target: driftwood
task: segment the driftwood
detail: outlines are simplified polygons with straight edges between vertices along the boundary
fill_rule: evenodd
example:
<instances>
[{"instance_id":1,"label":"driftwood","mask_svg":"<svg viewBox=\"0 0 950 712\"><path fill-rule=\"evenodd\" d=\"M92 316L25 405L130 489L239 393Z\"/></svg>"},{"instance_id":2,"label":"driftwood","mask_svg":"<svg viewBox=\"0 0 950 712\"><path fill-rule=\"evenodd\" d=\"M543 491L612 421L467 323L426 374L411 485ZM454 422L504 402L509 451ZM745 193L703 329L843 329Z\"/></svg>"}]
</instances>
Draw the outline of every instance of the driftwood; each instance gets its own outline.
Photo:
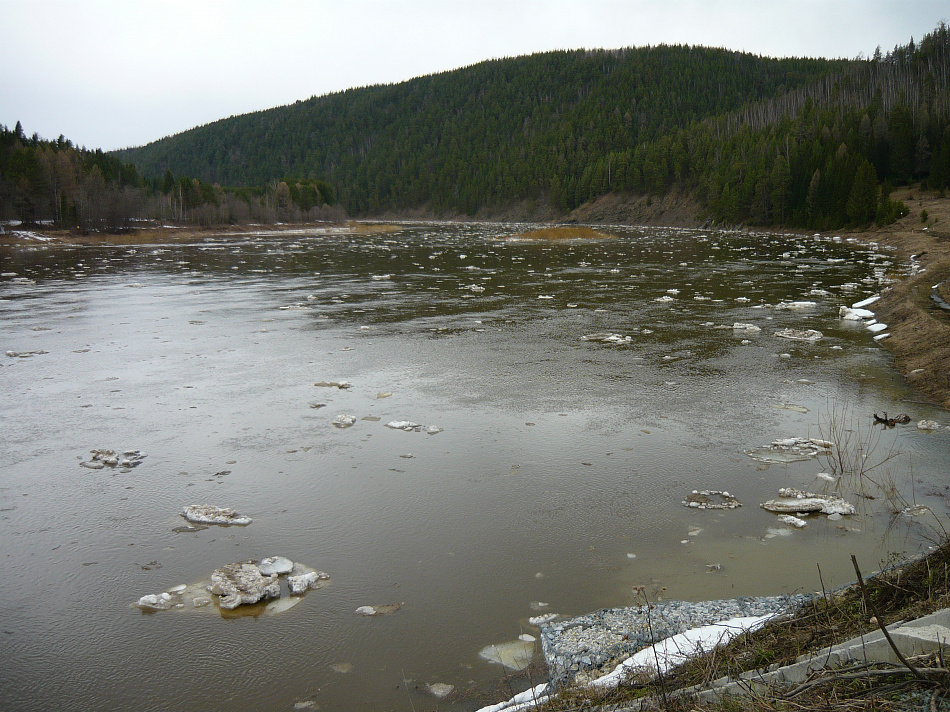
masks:
<instances>
[{"instance_id":1,"label":"driftwood","mask_svg":"<svg viewBox=\"0 0 950 712\"><path fill-rule=\"evenodd\" d=\"M905 424L910 422L910 417L906 414L902 413L892 418L889 418L887 412L885 411L882 417L875 413L873 415L875 423L879 423L891 427L897 424Z\"/></svg>"}]
</instances>

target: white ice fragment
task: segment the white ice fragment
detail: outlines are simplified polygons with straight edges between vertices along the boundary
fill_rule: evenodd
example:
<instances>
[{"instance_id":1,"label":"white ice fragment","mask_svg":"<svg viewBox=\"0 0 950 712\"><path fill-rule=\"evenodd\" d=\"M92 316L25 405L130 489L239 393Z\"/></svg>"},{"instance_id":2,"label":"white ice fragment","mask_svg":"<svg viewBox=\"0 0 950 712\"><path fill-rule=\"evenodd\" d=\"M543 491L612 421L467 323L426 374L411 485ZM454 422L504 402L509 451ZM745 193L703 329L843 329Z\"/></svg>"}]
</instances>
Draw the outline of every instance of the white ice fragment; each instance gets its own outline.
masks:
<instances>
[{"instance_id":1,"label":"white ice fragment","mask_svg":"<svg viewBox=\"0 0 950 712\"><path fill-rule=\"evenodd\" d=\"M792 526L796 528L803 528L808 525L805 520L795 516L791 515L779 515L778 520L787 525Z\"/></svg>"},{"instance_id":2,"label":"white ice fragment","mask_svg":"<svg viewBox=\"0 0 950 712\"><path fill-rule=\"evenodd\" d=\"M173 598L169 593L165 592L160 594L149 594L142 597L135 603L136 607L145 610L167 610L173 606Z\"/></svg>"},{"instance_id":3,"label":"white ice fragment","mask_svg":"<svg viewBox=\"0 0 950 712\"><path fill-rule=\"evenodd\" d=\"M279 556L274 557L268 557L262 560L258 566L261 573L266 576L275 575L280 575L289 573L293 570L294 566L293 562L285 557Z\"/></svg>"},{"instance_id":4,"label":"white ice fragment","mask_svg":"<svg viewBox=\"0 0 950 712\"><path fill-rule=\"evenodd\" d=\"M941 428L940 424L935 421L929 420L920 420L917 424L917 428L921 430L935 430Z\"/></svg>"},{"instance_id":5,"label":"white ice fragment","mask_svg":"<svg viewBox=\"0 0 950 712\"><path fill-rule=\"evenodd\" d=\"M513 671L521 671L528 667L534 654L534 644L519 640L486 646L479 653L479 657L491 662L500 664Z\"/></svg>"},{"instance_id":6,"label":"white ice fragment","mask_svg":"<svg viewBox=\"0 0 950 712\"><path fill-rule=\"evenodd\" d=\"M620 344L628 343L632 341L632 337L608 332L597 332L580 337L582 341L587 341L603 343Z\"/></svg>"},{"instance_id":7,"label":"white ice fragment","mask_svg":"<svg viewBox=\"0 0 950 712\"><path fill-rule=\"evenodd\" d=\"M885 333L878 334L873 337L874 342L875 341L881 341L885 339L890 337L890 333L889 332L885 332Z\"/></svg>"},{"instance_id":8,"label":"white ice fragment","mask_svg":"<svg viewBox=\"0 0 950 712\"><path fill-rule=\"evenodd\" d=\"M883 331L887 329L887 325L883 323L877 322L878 323L871 324L867 326L867 329L873 333L878 333Z\"/></svg>"},{"instance_id":9,"label":"white ice fragment","mask_svg":"<svg viewBox=\"0 0 950 712\"><path fill-rule=\"evenodd\" d=\"M356 416L345 414L338 414L332 422L334 426L340 429L348 428L354 425L356 421Z\"/></svg>"},{"instance_id":10,"label":"white ice fragment","mask_svg":"<svg viewBox=\"0 0 950 712\"><path fill-rule=\"evenodd\" d=\"M779 498L768 501L760 505L764 509L777 513L786 513L791 514L813 512L818 512L826 514L834 514L851 515L855 513L854 505L835 495L816 494L792 488L780 488L779 493Z\"/></svg>"},{"instance_id":11,"label":"white ice fragment","mask_svg":"<svg viewBox=\"0 0 950 712\"><path fill-rule=\"evenodd\" d=\"M823 338L822 332L813 329L805 330L800 330L792 328L787 328L775 332L774 336L796 341L815 342Z\"/></svg>"},{"instance_id":12,"label":"white ice fragment","mask_svg":"<svg viewBox=\"0 0 950 712\"><path fill-rule=\"evenodd\" d=\"M355 613L359 615L366 616L375 616L376 612L375 607L366 605L368 606L361 606L356 609Z\"/></svg>"},{"instance_id":13,"label":"white ice fragment","mask_svg":"<svg viewBox=\"0 0 950 712\"><path fill-rule=\"evenodd\" d=\"M674 301L674 298L670 296L666 295L662 296L654 299L655 302L663 303L670 302Z\"/></svg>"},{"instance_id":14,"label":"white ice fragment","mask_svg":"<svg viewBox=\"0 0 950 712\"><path fill-rule=\"evenodd\" d=\"M425 686L432 695L440 699L447 697L455 688L453 685L445 683L432 683Z\"/></svg>"},{"instance_id":15,"label":"white ice fragment","mask_svg":"<svg viewBox=\"0 0 950 712\"><path fill-rule=\"evenodd\" d=\"M813 301L782 301L775 305L775 309L782 310L786 310L799 311L811 309L816 307L817 303Z\"/></svg>"},{"instance_id":16,"label":"white ice fragment","mask_svg":"<svg viewBox=\"0 0 950 712\"><path fill-rule=\"evenodd\" d=\"M220 597L218 604L221 608L228 610L233 609L243 604L252 604L264 599L280 597L280 585L276 575L268 576L263 575L257 566L248 562L238 562L216 569L211 576L211 586L209 590Z\"/></svg>"},{"instance_id":17,"label":"white ice fragment","mask_svg":"<svg viewBox=\"0 0 950 712\"><path fill-rule=\"evenodd\" d=\"M423 427L419 424L409 421L392 421L386 424L386 427L398 430L411 431Z\"/></svg>"},{"instance_id":18,"label":"white ice fragment","mask_svg":"<svg viewBox=\"0 0 950 712\"><path fill-rule=\"evenodd\" d=\"M538 616L529 617L528 622L530 625L537 626L550 622L558 617L558 613L549 613Z\"/></svg>"},{"instance_id":19,"label":"white ice fragment","mask_svg":"<svg viewBox=\"0 0 950 712\"><path fill-rule=\"evenodd\" d=\"M850 321L859 321L867 319L873 319L875 315L872 311L864 309L856 309L845 306L841 306L839 309L839 318Z\"/></svg>"},{"instance_id":20,"label":"white ice fragment","mask_svg":"<svg viewBox=\"0 0 950 712\"><path fill-rule=\"evenodd\" d=\"M874 303L881 298L879 295L876 295L854 303L851 305L852 309L861 309Z\"/></svg>"},{"instance_id":21,"label":"white ice fragment","mask_svg":"<svg viewBox=\"0 0 950 712\"><path fill-rule=\"evenodd\" d=\"M250 524L253 520L247 516L236 512L233 508L225 507L224 508L206 504L204 505L191 505L184 508L183 515L185 519L194 523L243 526Z\"/></svg>"},{"instance_id":22,"label":"white ice fragment","mask_svg":"<svg viewBox=\"0 0 950 712\"><path fill-rule=\"evenodd\" d=\"M832 475L828 473L822 472L818 472L820 473L816 473L815 477L829 482L834 482L838 479Z\"/></svg>"},{"instance_id":23,"label":"white ice fragment","mask_svg":"<svg viewBox=\"0 0 950 712\"><path fill-rule=\"evenodd\" d=\"M750 333L756 333L761 332L761 327L750 323L745 323L735 322L732 327L734 331L740 331Z\"/></svg>"},{"instance_id":24,"label":"white ice fragment","mask_svg":"<svg viewBox=\"0 0 950 712\"><path fill-rule=\"evenodd\" d=\"M298 575L288 576L287 581L291 594L301 594L312 588L319 588L320 582L329 579L329 575L323 572L315 571L308 571Z\"/></svg>"}]
</instances>

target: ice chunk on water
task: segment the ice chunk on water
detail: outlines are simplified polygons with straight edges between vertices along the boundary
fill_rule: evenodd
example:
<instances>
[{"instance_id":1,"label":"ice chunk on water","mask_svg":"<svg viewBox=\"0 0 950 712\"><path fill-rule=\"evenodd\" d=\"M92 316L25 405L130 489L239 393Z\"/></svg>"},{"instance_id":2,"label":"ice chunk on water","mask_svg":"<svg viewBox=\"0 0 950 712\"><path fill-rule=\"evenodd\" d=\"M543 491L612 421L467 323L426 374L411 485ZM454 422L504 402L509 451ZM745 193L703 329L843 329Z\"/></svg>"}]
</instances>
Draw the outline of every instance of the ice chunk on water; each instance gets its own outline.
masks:
<instances>
[{"instance_id":1,"label":"ice chunk on water","mask_svg":"<svg viewBox=\"0 0 950 712\"><path fill-rule=\"evenodd\" d=\"M268 576L275 574L280 575L289 573L293 570L294 566L293 562L285 557L279 556L274 557L268 557L262 560L258 566L259 570L263 575Z\"/></svg>"},{"instance_id":2,"label":"ice chunk on water","mask_svg":"<svg viewBox=\"0 0 950 712\"><path fill-rule=\"evenodd\" d=\"M802 330L791 328L787 328L775 332L774 336L796 341L815 342L823 338L822 332L812 329L806 330Z\"/></svg>"},{"instance_id":3,"label":"ice chunk on water","mask_svg":"<svg viewBox=\"0 0 950 712\"><path fill-rule=\"evenodd\" d=\"M434 683L425 685L428 691L437 698L442 699L448 696L455 688L453 685L445 683Z\"/></svg>"},{"instance_id":4,"label":"ice chunk on water","mask_svg":"<svg viewBox=\"0 0 950 712\"><path fill-rule=\"evenodd\" d=\"M345 414L338 414L332 422L334 426L340 429L348 428L354 425L356 421L356 416Z\"/></svg>"},{"instance_id":5,"label":"ice chunk on water","mask_svg":"<svg viewBox=\"0 0 950 712\"><path fill-rule=\"evenodd\" d=\"M244 526L253 522L250 517L236 512L233 508L227 507L222 508L212 505L206 504L202 505L191 505L184 508L182 516L187 520L195 523Z\"/></svg>"},{"instance_id":6,"label":"ice chunk on water","mask_svg":"<svg viewBox=\"0 0 950 712\"><path fill-rule=\"evenodd\" d=\"M500 664L513 671L521 671L528 667L534 654L534 643L517 640L509 642L486 646L479 653L480 657L490 662Z\"/></svg>"},{"instance_id":7,"label":"ice chunk on water","mask_svg":"<svg viewBox=\"0 0 950 712\"><path fill-rule=\"evenodd\" d=\"M779 515L778 520L787 525L797 528L803 528L807 526L807 522L803 519L800 518L793 515Z\"/></svg>"}]
</instances>

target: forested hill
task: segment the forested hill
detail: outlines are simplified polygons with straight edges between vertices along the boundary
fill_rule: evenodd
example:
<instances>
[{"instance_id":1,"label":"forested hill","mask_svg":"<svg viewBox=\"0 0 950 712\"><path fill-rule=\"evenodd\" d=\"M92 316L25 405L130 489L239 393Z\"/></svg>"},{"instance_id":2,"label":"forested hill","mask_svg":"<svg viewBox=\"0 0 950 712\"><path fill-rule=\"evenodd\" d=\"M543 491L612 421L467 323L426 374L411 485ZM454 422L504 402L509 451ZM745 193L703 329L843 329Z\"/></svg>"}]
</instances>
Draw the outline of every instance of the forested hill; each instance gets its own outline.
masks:
<instances>
[{"instance_id":1,"label":"forested hill","mask_svg":"<svg viewBox=\"0 0 950 712\"><path fill-rule=\"evenodd\" d=\"M260 185L288 176L327 179L348 211L362 215L424 207L433 212L477 214L524 200L545 202L564 212L604 193L619 191L660 194L677 187L695 194L713 218L731 222L828 226L888 218L887 185L922 179L938 187L950 180L950 33L943 24L922 40L866 60L774 59L718 49L666 46L608 51L563 51L487 62L394 85L368 87L310 99L292 105L226 119L117 154L147 175L159 176L168 171L226 185Z\"/></svg>"}]
</instances>

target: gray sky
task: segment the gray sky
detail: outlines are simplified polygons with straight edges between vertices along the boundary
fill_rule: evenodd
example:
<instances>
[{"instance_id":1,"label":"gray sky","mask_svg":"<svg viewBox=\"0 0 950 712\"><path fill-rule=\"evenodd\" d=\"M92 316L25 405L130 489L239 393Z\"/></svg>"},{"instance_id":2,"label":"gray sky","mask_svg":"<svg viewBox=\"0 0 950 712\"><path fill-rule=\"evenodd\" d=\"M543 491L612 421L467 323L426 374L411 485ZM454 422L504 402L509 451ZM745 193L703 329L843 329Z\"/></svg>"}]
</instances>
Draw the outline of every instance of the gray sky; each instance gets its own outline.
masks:
<instances>
[{"instance_id":1,"label":"gray sky","mask_svg":"<svg viewBox=\"0 0 950 712\"><path fill-rule=\"evenodd\" d=\"M948 0L170 0L0 0L0 123L12 128L19 119L27 133L53 139L62 133L79 145L106 150L141 144L219 119L353 87L397 82L490 59L556 49L603 48L683 43L723 47L772 56L852 57L871 54L878 45L885 51L932 31L940 20L950 21Z\"/></svg>"}]
</instances>

